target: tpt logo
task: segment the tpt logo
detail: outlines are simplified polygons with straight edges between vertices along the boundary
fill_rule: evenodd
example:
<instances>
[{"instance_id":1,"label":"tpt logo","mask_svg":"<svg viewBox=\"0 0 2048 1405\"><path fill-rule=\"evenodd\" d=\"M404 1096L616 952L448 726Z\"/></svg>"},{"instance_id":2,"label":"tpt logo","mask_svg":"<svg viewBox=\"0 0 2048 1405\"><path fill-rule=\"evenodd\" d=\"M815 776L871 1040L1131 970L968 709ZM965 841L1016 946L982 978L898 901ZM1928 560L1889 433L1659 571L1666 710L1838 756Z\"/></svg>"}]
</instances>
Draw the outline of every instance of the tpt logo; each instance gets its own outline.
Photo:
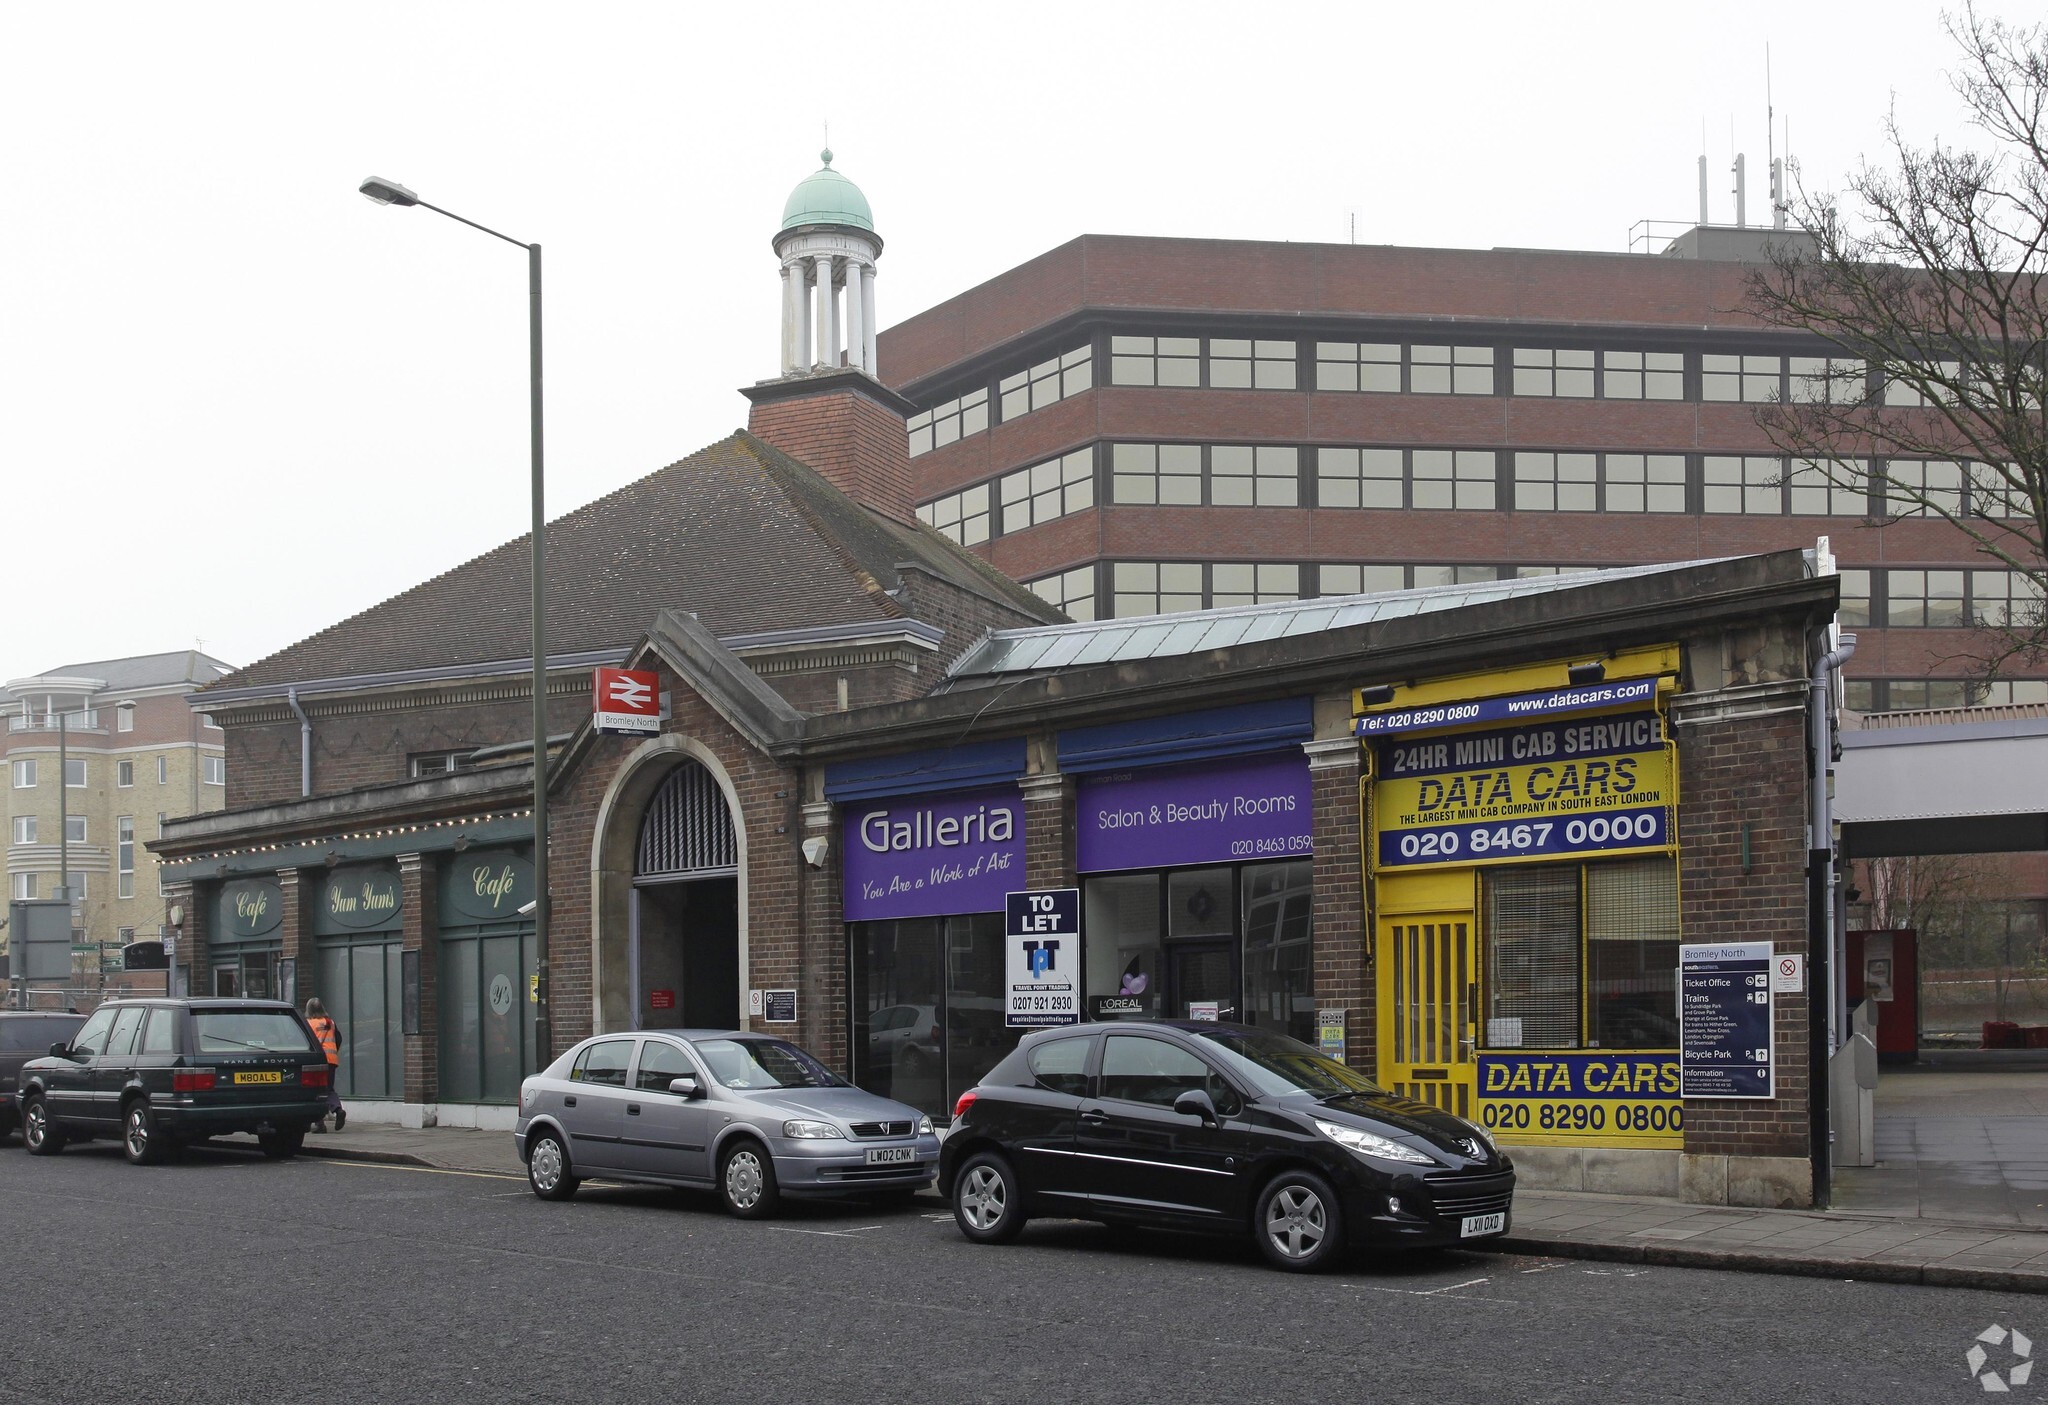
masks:
<instances>
[{"instance_id":1,"label":"tpt logo","mask_svg":"<svg viewBox=\"0 0 2048 1405\"><path fill-rule=\"evenodd\" d=\"M1022 943L1022 948L1031 978L1035 981L1053 972L1056 965L1056 954L1061 944L1058 940L1027 940Z\"/></svg>"},{"instance_id":2,"label":"tpt logo","mask_svg":"<svg viewBox=\"0 0 2048 1405\"><path fill-rule=\"evenodd\" d=\"M2011 1388L2027 1384L2031 1374L2031 1340L2022 1333L1994 1323L1978 1334L1965 1356L1974 1381L1987 1393L2009 1393Z\"/></svg>"}]
</instances>

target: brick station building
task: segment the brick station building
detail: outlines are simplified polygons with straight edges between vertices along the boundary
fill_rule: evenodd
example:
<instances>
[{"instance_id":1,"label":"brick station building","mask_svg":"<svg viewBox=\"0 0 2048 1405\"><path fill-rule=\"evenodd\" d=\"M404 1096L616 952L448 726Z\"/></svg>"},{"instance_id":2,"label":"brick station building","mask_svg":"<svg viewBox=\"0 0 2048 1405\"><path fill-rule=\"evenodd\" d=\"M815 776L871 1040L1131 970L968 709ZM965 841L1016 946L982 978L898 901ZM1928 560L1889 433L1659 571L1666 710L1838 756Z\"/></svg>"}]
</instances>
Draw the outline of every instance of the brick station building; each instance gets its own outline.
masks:
<instances>
[{"instance_id":1,"label":"brick station building","mask_svg":"<svg viewBox=\"0 0 2048 1405\"><path fill-rule=\"evenodd\" d=\"M550 857L549 994L554 1047L534 1048L537 1007L524 610L525 543L517 540L254 665L198 695L227 738L229 809L169 826L157 847L184 916L177 958L194 990L259 961L279 991L322 997L345 1029L343 1088L356 1117L509 1127L520 1078L589 1034L657 1027L746 1027L788 1033L858 1082L943 1115L1031 1024L1080 1017L1228 1017L1285 1031L1496 1129L1534 1183L1774 1204L1808 1204L1815 1190L1814 1009L1825 1009L1828 914L1809 897L1808 809L1817 754L1808 741L1839 585L1824 556L1803 551L1219 606L1150 618L1075 622L915 516L908 402L871 375L875 236L866 201L829 165L793 193L783 224L784 375L748 388L750 427L561 520L550 529ZM1766 998L1766 1080L1726 1096L1680 1096L1674 970L1680 943L1759 943L1814 962L1809 981ZM1078 888L1082 938L1019 976L1002 912L1008 892ZM616 664L654 672L666 705L654 736L601 736L590 724L591 669Z\"/></svg>"}]
</instances>

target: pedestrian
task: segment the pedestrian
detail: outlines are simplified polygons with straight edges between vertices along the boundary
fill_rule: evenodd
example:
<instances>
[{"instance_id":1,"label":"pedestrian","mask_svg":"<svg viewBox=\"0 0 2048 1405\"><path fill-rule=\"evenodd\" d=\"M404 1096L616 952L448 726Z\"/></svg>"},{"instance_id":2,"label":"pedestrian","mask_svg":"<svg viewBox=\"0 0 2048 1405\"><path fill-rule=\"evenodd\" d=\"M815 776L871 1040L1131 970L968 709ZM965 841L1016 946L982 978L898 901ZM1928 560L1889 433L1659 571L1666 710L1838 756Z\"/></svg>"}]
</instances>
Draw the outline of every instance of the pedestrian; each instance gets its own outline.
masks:
<instances>
[{"instance_id":1,"label":"pedestrian","mask_svg":"<svg viewBox=\"0 0 2048 1405\"><path fill-rule=\"evenodd\" d=\"M345 1124L346 1114L342 1106L338 1087L340 1038L337 1024L327 1013L321 1000L315 996L306 1002L305 1013L307 1021L325 1053L328 1064L328 1083L327 1108L333 1119L333 1130L339 1132ZM312 1123L312 1131L323 1134L327 1129L325 1117Z\"/></svg>"}]
</instances>

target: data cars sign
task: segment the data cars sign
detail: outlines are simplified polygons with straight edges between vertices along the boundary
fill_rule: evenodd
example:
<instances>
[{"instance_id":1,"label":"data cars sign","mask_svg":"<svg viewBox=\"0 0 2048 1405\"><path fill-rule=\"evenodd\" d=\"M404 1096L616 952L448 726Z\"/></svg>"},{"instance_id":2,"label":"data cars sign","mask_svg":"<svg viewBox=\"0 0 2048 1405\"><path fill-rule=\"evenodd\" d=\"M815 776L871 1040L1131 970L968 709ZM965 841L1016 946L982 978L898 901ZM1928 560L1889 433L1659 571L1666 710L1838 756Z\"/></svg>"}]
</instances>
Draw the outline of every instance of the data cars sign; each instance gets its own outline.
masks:
<instances>
[{"instance_id":1,"label":"data cars sign","mask_svg":"<svg viewBox=\"0 0 2048 1405\"><path fill-rule=\"evenodd\" d=\"M1684 1097L1768 1099L1774 1096L1773 1067L1774 1020L1772 995L1773 943L1760 942L1712 945L1686 944L1680 947L1681 1092Z\"/></svg>"},{"instance_id":2,"label":"data cars sign","mask_svg":"<svg viewBox=\"0 0 2048 1405\"><path fill-rule=\"evenodd\" d=\"M1077 888L1006 893L1006 1026L1013 1028L1035 1028L1075 1024L1079 1019L1078 978L1080 966L1080 896Z\"/></svg>"},{"instance_id":3,"label":"data cars sign","mask_svg":"<svg viewBox=\"0 0 2048 1405\"><path fill-rule=\"evenodd\" d=\"M1422 736L1391 736L1375 743L1374 860L1380 869L1436 864L1472 864L1662 849L1673 843L1674 774L1659 713L1649 710Z\"/></svg>"},{"instance_id":4,"label":"data cars sign","mask_svg":"<svg viewBox=\"0 0 2048 1405\"><path fill-rule=\"evenodd\" d=\"M1477 1121L1511 1141L1537 1145L1585 1144L1680 1150L1683 1144L1678 1058L1668 1052L1611 1052L1589 1053L1554 1051L1512 1053L1482 1052L1477 1059Z\"/></svg>"},{"instance_id":5,"label":"data cars sign","mask_svg":"<svg viewBox=\"0 0 2048 1405\"><path fill-rule=\"evenodd\" d=\"M660 731L661 709L657 672L600 667L594 669L593 728L599 733L617 735L656 734Z\"/></svg>"}]
</instances>

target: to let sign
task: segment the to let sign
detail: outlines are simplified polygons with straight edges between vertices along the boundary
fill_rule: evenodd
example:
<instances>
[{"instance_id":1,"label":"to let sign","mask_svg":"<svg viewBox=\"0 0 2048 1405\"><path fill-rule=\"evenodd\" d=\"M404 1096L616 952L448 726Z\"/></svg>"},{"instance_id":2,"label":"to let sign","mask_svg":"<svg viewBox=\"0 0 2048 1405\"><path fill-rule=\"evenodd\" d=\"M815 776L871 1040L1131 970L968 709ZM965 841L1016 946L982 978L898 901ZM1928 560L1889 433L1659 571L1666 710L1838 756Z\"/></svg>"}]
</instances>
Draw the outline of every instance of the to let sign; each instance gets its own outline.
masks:
<instances>
[{"instance_id":1,"label":"to let sign","mask_svg":"<svg viewBox=\"0 0 2048 1405\"><path fill-rule=\"evenodd\" d=\"M1076 1024L1079 1020L1078 983L1080 955L1080 894L1077 888L1006 893L1006 985L1005 1024L1012 1028L1038 1028Z\"/></svg>"},{"instance_id":2,"label":"to let sign","mask_svg":"<svg viewBox=\"0 0 2048 1405\"><path fill-rule=\"evenodd\" d=\"M1775 1022L1771 987L1774 963L1772 942L1684 945L1680 949L1680 1089L1682 1097L1768 1099L1774 1096L1772 1049Z\"/></svg>"},{"instance_id":3,"label":"to let sign","mask_svg":"<svg viewBox=\"0 0 2048 1405\"><path fill-rule=\"evenodd\" d=\"M599 733L619 735L659 733L661 706L658 676L656 672L599 667L594 670L593 727Z\"/></svg>"}]
</instances>

